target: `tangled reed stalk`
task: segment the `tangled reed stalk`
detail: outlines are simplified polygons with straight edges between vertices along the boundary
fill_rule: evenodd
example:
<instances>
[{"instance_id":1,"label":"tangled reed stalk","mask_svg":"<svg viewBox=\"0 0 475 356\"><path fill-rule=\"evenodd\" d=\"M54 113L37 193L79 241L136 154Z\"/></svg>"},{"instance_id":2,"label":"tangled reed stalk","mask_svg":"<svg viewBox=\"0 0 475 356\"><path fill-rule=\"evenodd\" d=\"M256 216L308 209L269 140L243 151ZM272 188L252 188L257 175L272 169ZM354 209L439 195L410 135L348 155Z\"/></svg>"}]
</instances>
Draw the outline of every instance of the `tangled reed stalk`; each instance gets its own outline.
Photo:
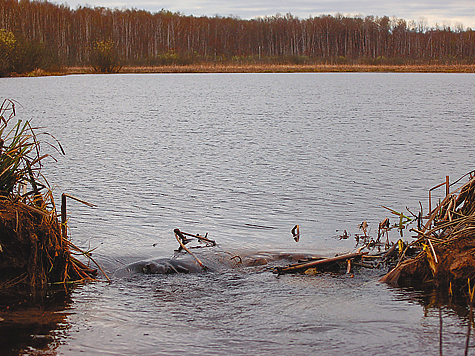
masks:
<instances>
[{"instance_id":1,"label":"tangled reed stalk","mask_svg":"<svg viewBox=\"0 0 475 356\"><path fill-rule=\"evenodd\" d=\"M402 255L396 267L383 277L382 281L395 285L406 286L417 286L434 287L447 289L450 294L467 289L467 281L475 279L475 171L471 171L451 185L455 184L468 175L469 181L451 193L448 193L448 181L446 197L427 215L427 222L418 229L413 228L412 231L417 233L416 239L406 249ZM405 258L406 251L412 247L418 247L422 250L414 258Z\"/></svg>"},{"instance_id":2,"label":"tangled reed stalk","mask_svg":"<svg viewBox=\"0 0 475 356\"><path fill-rule=\"evenodd\" d=\"M59 153L65 154L62 147L54 137L46 133L38 134L29 121L15 120L15 101L5 100L0 107L0 291L13 288L22 291L33 293L43 290L49 285L94 278L96 272L86 266L71 255L70 243L61 231L61 224L58 219L52 192L46 179L41 172L43 160L52 156L41 153L41 145L46 144L52 147ZM54 140L54 144L39 140L42 135Z\"/></svg>"}]
</instances>

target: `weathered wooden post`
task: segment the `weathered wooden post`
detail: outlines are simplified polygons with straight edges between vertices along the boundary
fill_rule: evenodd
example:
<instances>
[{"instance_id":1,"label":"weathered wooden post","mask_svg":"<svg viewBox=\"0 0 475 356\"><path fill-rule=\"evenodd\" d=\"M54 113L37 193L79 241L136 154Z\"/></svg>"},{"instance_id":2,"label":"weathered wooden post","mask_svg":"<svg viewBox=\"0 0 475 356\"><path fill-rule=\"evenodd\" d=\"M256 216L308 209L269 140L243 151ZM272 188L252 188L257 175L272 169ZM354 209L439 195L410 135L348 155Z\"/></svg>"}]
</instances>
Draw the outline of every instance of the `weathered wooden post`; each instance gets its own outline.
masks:
<instances>
[{"instance_id":1,"label":"weathered wooden post","mask_svg":"<svg viewBox=\"0 0 475 356\"><path fill-rule=\"evenodd\" d=\"M66 194L63 193L62 195L61 208L61 235L63 239L67 239L67 227L66 223L67 219L66 197Z\"/></svg>"}]
</instances>

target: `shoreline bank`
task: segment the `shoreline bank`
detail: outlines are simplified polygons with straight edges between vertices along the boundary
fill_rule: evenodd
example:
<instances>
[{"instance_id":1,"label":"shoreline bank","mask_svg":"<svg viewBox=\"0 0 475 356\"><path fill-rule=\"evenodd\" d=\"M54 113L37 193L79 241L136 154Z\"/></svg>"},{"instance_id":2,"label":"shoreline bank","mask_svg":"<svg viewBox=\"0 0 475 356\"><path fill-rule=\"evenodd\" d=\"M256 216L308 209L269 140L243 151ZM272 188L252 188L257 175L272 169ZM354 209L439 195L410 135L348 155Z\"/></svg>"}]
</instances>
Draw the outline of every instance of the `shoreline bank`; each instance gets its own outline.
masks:
<instances>
[{"instance_id":1,"label":"shoreline bank","mask_svg":"<svg viewBox=\"0 0 475 356\"><path fill-rule=\"evenodd\" d=\"M135 73L139 74L154 73L160 74L175 73L333 73L337 72L344 73L367 73L371 72L380 73L475 73L475 64L467 65L458 64L450 65L433 65L429 64L425 65L339 65L325 64L311 65L277 64L195 64L191 65L142 66L124 66L116 73L123 74ZM41 76L92 74L99 74L90 67L67 67L60 71L56 72L49 72L38 70L29 73L25 75L13 75L16 76L28 76L32 77Z\"/></svg>"}]
</instances>

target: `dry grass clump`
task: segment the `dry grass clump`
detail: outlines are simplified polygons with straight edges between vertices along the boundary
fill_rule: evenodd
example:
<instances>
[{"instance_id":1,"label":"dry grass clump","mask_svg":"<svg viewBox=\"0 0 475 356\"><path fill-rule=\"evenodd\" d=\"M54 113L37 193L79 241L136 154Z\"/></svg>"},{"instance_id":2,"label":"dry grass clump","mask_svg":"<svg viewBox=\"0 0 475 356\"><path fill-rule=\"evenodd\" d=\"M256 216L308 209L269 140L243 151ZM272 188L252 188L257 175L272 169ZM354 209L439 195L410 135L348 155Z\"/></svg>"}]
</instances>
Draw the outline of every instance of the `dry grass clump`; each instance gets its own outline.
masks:
<instances>
[{"instance_id":1,"label":"dry grass clump","mask_svg":"<svg viewBox=\"0 0 475 356\"><path fill-rule=\"evenodd\" d=\"M48 215L35 211L20 201L13 201L3 198L0 202L0 239L1 243L0 262L0 290L18 284L28 285L34 290L44 288L49 283L68 280L67 267L69 256L67 248L62 240L60 227L54 214Z\"/></svg>"},{"instance_id":2,"label":"dry grass clump","mask_svg":"<svg viewBox=\"0 0 475 356\"><path fill-rule=\"evenodd\" d=\"M432 73L475 73L475 65L465 65L461 64L449 65L442 64L406 65L380 65L358 64L289 64L267 63L197 63L196 64L182 65L142 66L124 66L118 71L121 73L281 73L304 72L390 72L413 73L429 72ZM64 74L76 74L93 73L89 67L69 67L64 70Z\"/></svg>"},{"instance_id":3,"label":"dry grass clump","mask_svg":"<svg viewBox=\"0 0 475 356\"><path fill-rule=\"evenodd\" d=\"M469 181L451 194L447 194L443 201L429 213L427 222L419 229L411 229L418 234L417 239L409 245L420 247L421 252L413 258L405 259L403 254L398 265L382 278L383 282L401 286L413 286L431 288L433 287L447 289L450 293L465 290L469 280L475 280L475 171L468 173Z\"/></svg>"},{"instance_id":4,"label":"dry grass clump","mask_svg":"<svg viewBox=\"0 0 475 356\"><path fill-rule=\"evenodd\" d=\"M46 179L41 173L42 161L51 155L41 153L40 135L54 139L54 144L45 143L64 154L59 143L49 134L38 134L28 121L18 120L14 123L15 111L15 102L6 99L0 107L0 290L16 287L21 290L34 292L43 289L49 284L69 282L93 277L95 271L88 268L71 256L67 236L62 231L56 212L53 196Z\"/></svg>"}]
</instances>

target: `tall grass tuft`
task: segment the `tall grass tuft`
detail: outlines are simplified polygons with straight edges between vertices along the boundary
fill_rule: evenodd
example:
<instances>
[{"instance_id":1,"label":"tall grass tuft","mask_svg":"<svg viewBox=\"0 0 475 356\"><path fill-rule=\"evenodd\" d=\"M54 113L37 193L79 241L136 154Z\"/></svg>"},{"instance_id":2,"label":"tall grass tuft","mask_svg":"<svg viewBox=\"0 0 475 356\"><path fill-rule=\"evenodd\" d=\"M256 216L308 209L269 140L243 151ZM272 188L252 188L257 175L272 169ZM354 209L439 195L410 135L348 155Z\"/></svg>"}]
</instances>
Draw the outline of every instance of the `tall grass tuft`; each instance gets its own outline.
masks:
<instances>
[{"instance_id":1,"label":"tall grass tuft","mask_svg":"<svg viewBox=\"0 0 475 356\"><path fill-rule=\"evenodd\" d=\"M52 192L46 179L41 172L43 159L53 156L41 153L41 145L45 143L64 155L62 147L54 137L47 133L36 134L37 129L32 127L29 120L15 120L15 101L5 99L0 106L0 291L16 287L19 291L44 292L47 285L60 284L94 278L96 271L86 266L72 256L70 249L71 244L66 233L62 233L55 206ZM47 135L49 140L40 140L39 136ZM52 140L56 141L52 144L47 142Z\"/></svg>"},{"instance_id":2,"label":"tall grass tuft","mask_svg":"<svg viewBox=\"0 0 475 356\"><path fill-rule=\"evenodd\" d=\"M28 120L24 121L20 119L14 121L15 113L15 102L7 99L3 101L0 107L0 196L12 198L21 198L24 202L28 202L33 205L40 206L43 199L43 195L49 195L49 185L45 177L41 174L42 162L46 157L53 157L48 154L41 154L41 143L38 139L38 135ZM58 141L53 138L57 145L47 144L64 154L64 152Z\"/></svg>"}]
</instances>

